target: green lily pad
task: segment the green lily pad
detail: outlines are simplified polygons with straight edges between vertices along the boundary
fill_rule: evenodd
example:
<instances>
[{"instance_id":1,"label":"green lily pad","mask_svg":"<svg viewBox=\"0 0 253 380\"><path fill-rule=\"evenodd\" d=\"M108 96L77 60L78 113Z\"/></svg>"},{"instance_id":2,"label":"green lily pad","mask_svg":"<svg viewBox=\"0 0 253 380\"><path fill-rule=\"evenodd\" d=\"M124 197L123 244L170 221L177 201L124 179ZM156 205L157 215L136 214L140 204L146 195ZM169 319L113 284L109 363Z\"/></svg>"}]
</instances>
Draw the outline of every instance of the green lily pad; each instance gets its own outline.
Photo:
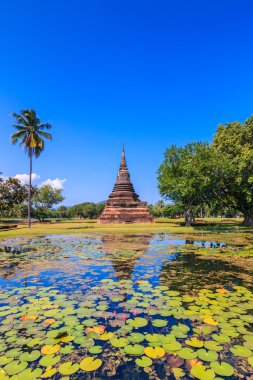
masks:
<instances>
[{"instance_id":1,"label":"green lily pad","mask_svg":"<svg viewBox=\"0 0 253 380\"><path fill-rule=\"evenodd\" d=\"M186 340L185 343L190 346L192 347L199 348L203 347L203 341L198 339L195 337L190 340Z\"/></svg>"},{"instance_id":2,"label":"green lily pad","mask_svg":"<svg viewBox=\"0 0 253 380\"><path fill-rule=\"evenodd\" d=\"M201 349L200 348L197 352L197 354L200 360L206 361L209 362L216 361L218 359L218 355L216 351Z\"/></svg>"},{"instance_id":3,"label":"green lily pad","mask_svg":"<svg viewBox=\"0 0 253 380\"><path fill-rule=\"evenodd\" d=\"M145 318L139 317L137 317L133 319L128 319L127 322L129 324L135 328L139 328L144 327L148 324L148 322Z\"/></svg>"},{"instance_id":4,"label":"green lily pad","mask_svg":"<svg viewBox=\"0 0 253 380\"><path fill-rule=\"evenodd\" d=\"M4 367L4 371L9 375L14 375L18 374L23 371L23 370L27 368L28 364L27 362L21 362L17 360L15 360L9 363Z\"/></svg>"},{"instance_id":5,"label":"green lily pad","mask_svg":"<svg viewBox=\"0 0 253 380\"><path fill-rule=\"evenodd\" d=\"M182 368L172 368L172 371L176 380L181 378L182 377L186 376L185 375L185 373Z\"/></svg>"},{"instance_id":6,"label":"green lily pad","mask_svg":"<svg viewBox=\"0 0 253 380\"><path fill-rule=\"evenodd\" d=\"M212 380L215 378L215 374L213 370L209 369L206 369L206 367L202 365L196 365L194 366L193 366L190 372L192 376L200 380Z\"/></svg>"},{"instance_id":7,"label":"green lily pad","mask_svg":"<svg viewBox=\"0 0 253 380\"><path fill-rule=\"evenodd\" d=\"M1 356L0 357L0 366L3 366L9 363L14 359L10 357L6 357L5 355Z\"/></svg>"},{"instance_id":8,"label":"green lily pad","mask_svg":"<svg viewBox=\"0 0 253 380\"><path fill-rule=\"evenodd\" d=\"M213 341L205 341L204 343L204 347L209 350L216 351L220 351L224 348L220 345L219 346L219 342Z\"/></svg>"},{"instance_id":9,"label":"green lily pad","mask_svg":"<svg viewBox=\"0 0 253 380\"><path fill-rule=\"evenodd\" d=\"M100 337L100 336L99 332L95 331L91 331L86 335L88 339L99 339Z\"/></svg>"},{"instance_id":10,"label":"green lily pad","mask_svg":"<svg viewBox=\"0 0 253 380\"><path fill-rule=\"evenodd\" d=\"M161 335L162 334L158 335L159 339L161 342L166 344L169 343L176 341L176 339L174 335L173 334ZM146 336L146 340L147 338L148 333ZM155 333L154 335L156 335Z\"/></svg>"},{"instance_id":11,"label":"green lily pad","mask_svg":"<svg viewBox=\"0 0 253 380\"><path fill-rule=\"evenodd\" d=\"M8 357L15 358L20 356L22 352L20 348L14 348L10 350L6 352L5 351L5 355Z\"/></svg>"},{"instance_id":12,"label":"green lily pad","mask_svg":"<svg viewBox=\"0 0 253 380\"><path fill-rule=\"evenodd\" d=\"M87 357L81 361L80 366L81 369L86 372L91 372L96 370L102 365L102 361L100 359L96 359L93 357Z\"/></svg>"},{"instance_id":13,"label":"green lily pad","mask_svg":"<svg viewBox=\"0 0 253 380\"><path fill-rule=\"evenodd\" d=\"M65 355L69 354L73 352L74 348L72 345L68 345L64 347L61 347L60 351L59 352L64 355Z\"/></svg>"},{"instance_id":14,"label":"green lily pad","mask_svg":"<svg viewBox=\"0 0 253 380\"><path fill-rule=\"evenodd\" d=\"M172 352L181 350L182 346L181 343L175 340L175 341L168 343L164 343L162 346L166 352L170 353Z\"/></svg>"},{"instance_id":15,"label":"green lily pad","mask_svg":"<svg viewBox=\"0 0 253 380\"><path fill-rule=\"evenodd\" d=\"M94 346L89 349L89 353L94 354L98 354L102 352L103 350L102 346Z\"/></svg>"},{"instance_id":16,"label":"green lily pad","mask_svg":"<svg viewBox=\"0 0 253 380\"><path fill-rule=\"evenodd\" d=\"M148 367L152 365L153 364L152 360L149 357L145 356L140 357L142 358L137 358L135 361L138 366L146 368L144 367Z\"/></svg>"},{"instance_id":17,"label":"green lily pad","mask_svg":"<svg viewBox=\"0 0 253 380\"><path fill-rule=\"evenodd\" d=\"M29 353L28 352L24 352L24 353L20 355L19 360L21 361L25 361L29 362L36 361L41 355L40 351L36 350L34 350Z\"/></svg>"},{"instance_id":18,"label":"green lily pad","mask_svg":"<svg viewBox=\"0 0 253 380\"><path fill-rule=\"evenodd\" d=\"M79 364L75 363L74 365L73 363L69 361L70 362L66 362L60 365L59 370L59 372L63 375L71 375L78 371L79 369Z\"/></svg>"},{"instance_id":19,"label":"green lily pad","mask_svg":"<svg viewBox=\"0 0 253 380\"><path fill-rule=\"evenodd\" d=\"M220 363L216 361L210 364L211 368L217 375L222 376L228 377L233 375L234 373L234 368L229 364L225 362L222 362Z\"/></svg>"},{"instance_id":20,"label":"green lily pad","mask_svg":"<svg viewBox=\"0 0 253 380\"><path fill-rule=\"evenodd\" d=\"M128 340L127 339L122 337L123 338L112 338L110 341L111 345L118 348L122 348L126 346L128 344Z\"/></svg>"},{"instance_id":21,"label":"green lily pad","mask_svg":"<svg viewBox=\"0 0 253 380\"><path fill-rule=\"evenodd\" d=\"M253 352L249 349L243 346L237 345L236 345L232 347L231 346L230 350L235 356L244 357L249 357L253 355Z\"/></svg>"},{"instance_id":22,"label":"green lily pad","mask_svg":"<svg viewBox=\"0 0 253 380\"><path fill-rule=\"evenodd\" d=\"M193 359L197 357L197 353L191 349L189 348L182 348L181 350L177 352L177 355L183 359L187 360L189 359Z\"/></svg>"},{"instance_id":23,"label":"green lily pad","mask_svg":"<svg viewBox=\"0 0 253 380\"><path fill-rule=\"evenodd\" d=\"M107 332L109 333L105 333L101 335L100 335L99 339L104 341L112 339L114 335L112 332Z\"/></svg>"},{"instance_id":24,"label":"green lily pad","mask_svg":"<svg viewBox=\"0 0 253 380\"><path fill-rule=\"evenodd\" d=\"M228 335L221 334L217 335L219 334L213 334L212 337L214 340L220 343L228 343L232 340L231 339Z\"/></svg>"},{"instance_id":25,"label":"green lily pad","mask_svg":"<svg viewBox=\"0 0 253 380\"><path fill-rule=\"evenodd\" d=\"M34 369L34 370L30 368L26 368L26 369L17 375L16 378L18 380L27 380L27 379L31 380L35 380L39 379L42 373L42 370L39 368Z\"/></svg>"},{"instance_id":26,"label":"green lily pad","mask_svg":"<svg viewBox=\"0 0 253 380\"><path fill-rule=\"evenodd\" d=\"M153 343L160 342L160 340L161 336L158 334L148 334L144 336L146 337L145 338L148 342Z\"/></svg>"},{"instance_id":27,"label":"green lily pad","mask_svg":"<svg viewBox=\"0 0 253 380\"><path fill-rule=\"evenodd\" d=\"M56 356L55 357L52 353L52 355L46 355L41 358L39 362L40 365L44 367L54 366L56 364L60 361L61 357L60 355Z\"/></svg>"},{"instance_id":28,"label":"green lily pad","mask_svg":"<svg viewBox=\"0 0 253 380\"><path fill-rule=\"evenodd\" d=\"M144 351L144 347L140 345L136 344L134 345L127 345L124 347L124 351L129 355L138 356L138 355L142 355Z\"/></svg>"},{"instance_id":29,"label":"green lily pad","mask_svg":"<svg viewBox=\"0 0 253 380\"><path fill-rule=\"evenodd\" d=\"M156 319L152 320L152 325L155 327L165 327L168 323L167 321L160 319Z\"/></svg>"},{"instance_id":30,"label":"green lily pad","mask_svg":"<svg viewBox=\"0 0 253 380\"><path fill-rule=\"evenodd\" d=\"M133 343L138 343L142 342L145 338L145 336L143 334L139 333L132 333L128 336L128 340Z\"/></svg>"}]
</instances>

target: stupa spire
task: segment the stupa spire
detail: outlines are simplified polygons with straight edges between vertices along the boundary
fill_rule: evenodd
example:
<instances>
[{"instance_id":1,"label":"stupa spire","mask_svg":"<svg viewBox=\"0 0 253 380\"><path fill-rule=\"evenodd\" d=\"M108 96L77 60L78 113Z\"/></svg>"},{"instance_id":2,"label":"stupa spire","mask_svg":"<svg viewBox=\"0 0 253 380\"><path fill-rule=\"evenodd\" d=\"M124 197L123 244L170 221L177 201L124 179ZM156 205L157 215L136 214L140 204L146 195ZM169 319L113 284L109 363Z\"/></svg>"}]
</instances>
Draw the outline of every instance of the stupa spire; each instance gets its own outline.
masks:
<instances>
[{"instance_id":1,"label":"stupa spire","mask_svg":"<svg viewBox=\"0 0 253 380\"><path fill-rule=\"evenodd\" d=\"M126 162L125 153L124 145L123 143L122 153L121 157L120 168L126 168L127 166Z\"/></svg>"}]
</instances>

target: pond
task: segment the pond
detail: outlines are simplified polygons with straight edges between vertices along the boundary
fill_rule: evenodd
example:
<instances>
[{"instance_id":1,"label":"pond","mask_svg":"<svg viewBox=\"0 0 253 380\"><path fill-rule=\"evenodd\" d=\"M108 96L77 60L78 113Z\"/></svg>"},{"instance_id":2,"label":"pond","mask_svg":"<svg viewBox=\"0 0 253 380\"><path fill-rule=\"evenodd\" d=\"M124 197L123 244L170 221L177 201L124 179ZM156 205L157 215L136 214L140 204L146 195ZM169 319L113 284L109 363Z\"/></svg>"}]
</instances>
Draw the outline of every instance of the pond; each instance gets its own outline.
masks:
<instances>
[{"instance_id":1,"label":"pond","mask_svg":"<svg viewBox=\"0 0 253 380\"><path fill-rule=\"evenodd\" d=\"M219 256L199 255L190 251L190 247L216 250L227 245L212 242L185 240L165 234L148 235L94 234L54 235L43 237L11 239L0 243L0 379L25 380L45 378L56 379L191 379L242 379L251 376L253 369L253 300L251 271Z\"/></svg>"}]
</instances>

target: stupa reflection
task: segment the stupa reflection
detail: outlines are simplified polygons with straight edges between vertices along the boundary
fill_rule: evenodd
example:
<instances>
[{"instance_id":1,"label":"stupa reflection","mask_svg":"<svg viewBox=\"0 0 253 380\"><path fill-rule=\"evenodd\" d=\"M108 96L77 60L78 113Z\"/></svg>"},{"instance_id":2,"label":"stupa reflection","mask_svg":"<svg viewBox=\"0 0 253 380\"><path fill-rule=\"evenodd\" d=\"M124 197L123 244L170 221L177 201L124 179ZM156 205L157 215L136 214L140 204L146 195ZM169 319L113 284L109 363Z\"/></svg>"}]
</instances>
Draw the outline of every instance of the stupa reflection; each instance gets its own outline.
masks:
<instances>
[{"instance_id":1,"label":"stupa reflection","mask_svg":"<svg viewBox=\"0 0 253 380\"><path fill-rule=\"evenodd\" d=\"M144 255L149 249L149 245L152 235L133 235L113 234L109 235L110 234L102 236L101 238L106 255L107 259L110 259L115 272L115 274L118 280L130 280L134 269L140 257Z\"/></svg>"}]
</instances>

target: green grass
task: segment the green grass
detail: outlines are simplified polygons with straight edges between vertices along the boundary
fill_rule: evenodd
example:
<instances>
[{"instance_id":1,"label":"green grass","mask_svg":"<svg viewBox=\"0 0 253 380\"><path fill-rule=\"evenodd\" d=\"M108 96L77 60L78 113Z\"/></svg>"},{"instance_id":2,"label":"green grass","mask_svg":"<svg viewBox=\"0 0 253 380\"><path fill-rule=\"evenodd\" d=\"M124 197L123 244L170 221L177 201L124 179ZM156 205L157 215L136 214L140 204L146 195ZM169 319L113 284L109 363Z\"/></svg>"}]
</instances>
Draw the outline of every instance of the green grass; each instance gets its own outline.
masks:
<instances>
[{"instance_id":1,"label":"green grass","mask_svg":"<svg viewBox=\"0 0 253 380\"><path fill-rule=\"evenodd\" d=\"M167 219L165 223L158 222L154 223L122 224L100 224L95 220L81 220L77 219L67 220L63 220L60 222L53 221L48 223L37 223L33 224L31 229L27 228L26 224L20 224L17 229L6 231L0 231L0 239L19 236L30 236L54 234L79 233L112 233L143 234L165 232L171 234L181 234L184 239L194 239L233 243L234 244L247 244L251 239L253 228L246 228L241 225L241 219L227 219L224 223L224 219L212 218L206 219L207 224L200 225L192 227L187 227L182 225L183 219Z\"/></svg>"}]
</instances>

